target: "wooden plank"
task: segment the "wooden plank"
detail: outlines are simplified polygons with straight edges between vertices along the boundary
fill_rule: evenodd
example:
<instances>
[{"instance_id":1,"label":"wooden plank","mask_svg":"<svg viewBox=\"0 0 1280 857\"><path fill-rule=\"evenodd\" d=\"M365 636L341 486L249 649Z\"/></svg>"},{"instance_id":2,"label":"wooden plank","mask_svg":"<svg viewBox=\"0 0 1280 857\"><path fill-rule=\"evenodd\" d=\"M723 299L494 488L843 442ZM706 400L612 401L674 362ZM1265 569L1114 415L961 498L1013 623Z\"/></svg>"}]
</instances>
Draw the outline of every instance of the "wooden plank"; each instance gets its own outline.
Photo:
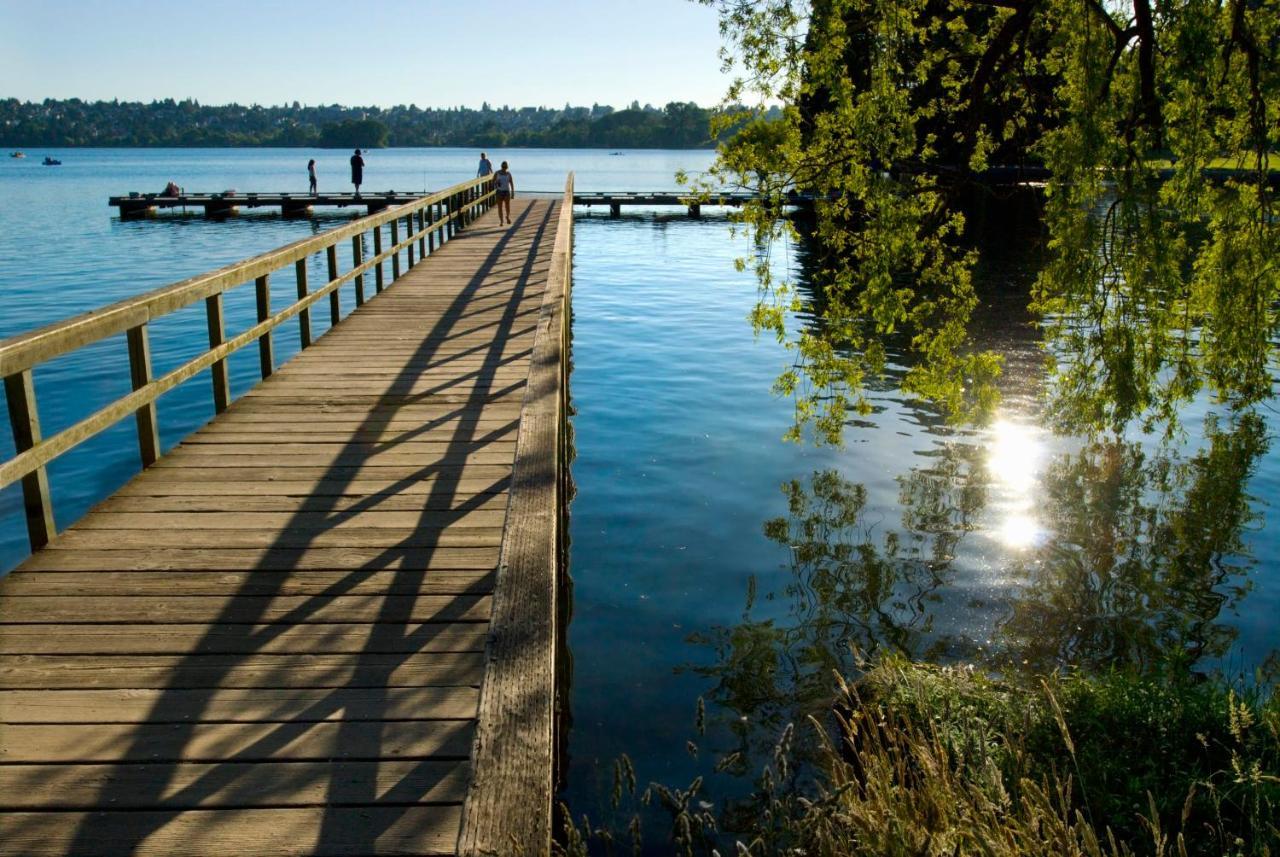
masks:
<instances>
[{"instance_id":1,"label":"wooden plank","mask_svg":"<svg viewBox=\"0 0 1280 857\"><path fill-rule=\"evenodd\" d=\"M47 596L99 596L127 592L139 597L167 594L197 595L292 596L390 594L418 593L432 595L487 594L492 592L495 574L492 570L455 570L433 571L428 574L391 571L226 571L222 570L100 571L21 571L12 573L5 581L4 592L7 597L40 595Z\"/></svg>"},{"instance_id":2,"label":"wooden plank","mask_svg":"<svg viewBox=\"0 0 1280 857\"><path fill-rule=\"evenodd\" d=\"M514 437L477 440L458 438L451 440L417 439L359 441L354 439L344 442L326 439L262 438L220 440L215 436L209 436L196 443L184 444L171 457L174 462L190 463L199 461L203 457L211 458L288 456L288 463L308 464L310 460L329 463L388 461L394 463L426 465L444 461L476 461L483 464L499 463L514 456L515 448ZM245 466L245 462L236 461L233 466Z\"/></svg>"},{"instance_id":3,"label":"wooden plank","mask_svg":"<svg viewBox=\"0 0 1280 857\"><path fill-rule=\"evenodd\" d=\"M76 724L10 724L0 731L0 764L38 763L179 762L195 763L228 761L247 763L264 761L441 759L467 760L474 727L468 720L370 722L366 721L313 723Z\"/></svg>"},{"instance_id":4,"label":"wooden plank","mask_svg":"<svg viewBox=\"0 0 1280 857\"><path fill-rule=\"evenodd\" d=\"M386 552L414 549L489 547L498 548L502 534L501 528L484 527L433 529L384 527L376 530L348 529L343 528L307 530L287 528L282 530L214 529L197 528L182 530L109 530L75 529L65 533L45 548L45 552L72 552L80 550L145 550L149 548L228 549L260 549L274 551L285 549L364 548L380 549Z\"/></svg>"},{"instance_id":5,"label":"wooden plank","mask_svg":"<svg viewBox=\"0 0 1280 857\"><path fill-rule=\"evenodd\" d=\"M40 857L72 853L129 854L138 857L182 855L269 855L287 857L310 855L437 855L454 853L459 810L454 806L363 806L220 810L88 812L15 812L0 814L0 839L9 853ZM80 832L92 842L92 851L85 851Z\"/></svg>"},{"instance_id":6,"label":"wooden plank","mask_svg":"<svg viewBox=\"0 0 1280 857\"><path fill-rule=\"evenodd\" d=\"M398 445L370 444L363 450L358 447L344 451L341 446L317 449L309 446L283 444L277 455L268 443L261 448L253 448L246 444L213 448L201 446L168 457L166 468L213 468L226 467L243 468L258 465L294 465L313 468L342 467L401 467L416 468L440 466L504 466L510 462L514 453L514 447L490 449L490 444L478 445L484 447L475 451L446 449L447 445L425 443L401 449Z\"/></svg>"},{"instance_id":7,"label":"wooden plank","mask_svg":"<svg viewBox=\"0 0 1280 857\"><path fill-rule=\"evenodd\" d=\"M87 764L67 765L0 765L0 813L36 809L79 809L102 806L115 810L163 808L167 810L224 807L244 808L264 803L279 807L301 807L325 805L335 782L342 782L345 788L374 795L394 794L400 802L421 805L460 804L466 788L469 766L452 761L393 761L367 762L275 762L267 764L147 763L120 765Z\"/></svg>"},{"instance_id":8,"label":"wooden plank","mask_svg":"<svg viewBox=\"0 0 1280 857\"><path fill-rule=\"evenodd\" d=\"M236 495L202 493L185 496L177 493L166 496L160 493L144 494L114 495L96 507L97 513L152 513L175 514L191 512L280 512L335 515L339 513L412 512L461 510L484 511L504 511L507 504L506 492L453 492L443 496L428 494L379 494L373 491L326 497L314 496L302 491L297 495L284 495L248 492L258 487L247 482L243 493Z\"/></svg>"},{"instance_id":9,"label":"wooden plank","mask_svg":"<svg viewBox=\"0 0 1280 857\"><path fill-rule=\"evenodd\" d=\"M142 689L106 690L0 690L0 723L140 723L185 722L193 720L235 722L309 722L329 720L408 720L471 719L475 714L477 691L467 687L284 689L268 688L197 690L182 689L164 690Z\"/></svg>"},{"instance_id":10,"label":"wooden plank","mask_svg":"<svg viewBox=\"0 0 1280 857\"><path fill-rule=\"evenodd\" d=\"M480 686L484 658L477 652L460 653L448 652L423 654L259 655L208 655L186 656L162 655L44 655L6 658L0 669L0 689L28 689L32 690L162 688L298 688Z\"/></svg>"},{"instance_id":11,"label":"wooden plank","mask_svg":"<svg viewBox=\"0 0 1280 857\"><path fill-rule=\"evenodd\" d=\"M123 487L101 505L106 509L150 508L156 512L167 509L200 508L220 508L219 504L243 501L243 505L232 505L237 509L276 508L264 504L281 502L288 509L302 508L339 510L356 505L374 505L380 509L453 509L465 504L469 508L485 508L494 503L506 504L507 480L463 480L439 475L403 483L396 480L313 480L305 482L280 481L248 482L224 481L204 485L160 480L147 480ZM447 493L434 491L434 486L444 479L457 490ZM173 499L173 505L148 505L162 499Z\"/></svg>"},{"instance_id":12,"label":"wooden plank","mask_svg":"<svg viewBox=\"0 0 1280 857\"><path fill-rule=\"evenodd\" d=\"M487 626L480 624L403 624L397 631L392 623L368 624L220 625L205 627L197 625L176 625L74 624L63 623L36 625L0 625L0 655L42 654L282 654L413 653L431 651L483 651Z\"/></svg>"},{"instance_id":13,"label":"wooden plank","mask_svg":"<svg viewBox=\"0 0 1280 857\"><path fill-rule=\"evenodd\" d=\"M182 450L205 445L250 444L339 444L360 449L370 446L385 448L398 443L430 443L447 445L464 444L475 446L505 442L513 452L517 420L458 421L442 427L404 422L397 427L386 427L367 419L342 424L318 426L290 426L285 422L255 422L222 426L216 431L204 430L186 438L181 445Z\"/></svg>"},{"instance_id":14,"label":"wooden plank","mask_svg":"<svg viewBox=\"0 0 1280 857\"><path fill-rule=\"evenodd\" d=\"M506 516L505 508L475 511L387 511L381 510L352 512L302 511L291 513L259 512L249 515L238 512L113 512L101 509L68 531L155 529L189 530L193 529L242 530L250 528L275 531L356 528L440 529L445 528L501 528Z\"/></svg>"},{"instance_id":15,"label":"wooden plank","mask_svg":"<svg viewBox=\"0 0 1280 857\"><path fill-rule=\"evenodd\" d=\"M251 569L255 572L277 570L388 570L433 571L439 569L492 569L498 564L498 547L436 547L429 550L398 548L394 550L380 547L235 549L225 548L188 548L154 547L143 549L87 549L62 551L44 550L30 557L20 568L24 570L97 571L101 570L142 571Z\"/></svg>"},{"instance_id":16,"label":"wooden plank","mask_svg":"<svg viewBox=\"0 0 1280 857\"><path fill-rule=\"evenodd\" d=\"M436 596L414 593L349 596L191 596L175 595L164 597L136 596L102 596L95 598L90 619L96 622L145 624L150 623L247 623L408 622L487 621L492 610L489 596L463 595ZM86 611L80 598L60 596L6 596L0 624L45 623L84 621Z\"/></svg>"},{"instance_id":17,"label":"wooden plank","mask_svg":"<svg viewBox=\"0 0 1280 857\"><path fill-rule=\"evenodd\" d=\"M187 466L166 456L161 458L148 473L149 482L182 481L283 481L321 481L346 482L384 480L404 483L404 489L409 491L410 484L433 478L451 484L469 480L485 480L497 485L510 476L511 466L461 464L456 462L426 463L419 466L370 464L359 466L340 464L329 466L259 466L230 464L226 466L211 467L198 465ZM439 490L436 485L430 490Z\"/></svg>"}]
</instances>

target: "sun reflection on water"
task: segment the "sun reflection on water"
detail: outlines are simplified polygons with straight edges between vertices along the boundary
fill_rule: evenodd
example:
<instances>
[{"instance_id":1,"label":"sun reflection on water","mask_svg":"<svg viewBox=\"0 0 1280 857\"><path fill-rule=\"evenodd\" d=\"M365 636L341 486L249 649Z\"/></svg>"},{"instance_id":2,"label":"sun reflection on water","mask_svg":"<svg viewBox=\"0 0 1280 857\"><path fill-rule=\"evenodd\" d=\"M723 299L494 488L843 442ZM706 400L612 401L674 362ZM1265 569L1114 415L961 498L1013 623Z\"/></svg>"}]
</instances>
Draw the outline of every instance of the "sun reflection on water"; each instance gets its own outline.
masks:
<instances>
[{"instance_id":1,"label":"sun reflection on water","mask_svg":"<svg viewBox=\"0 0 1280 857\"><path fill-rule=\"evenodd\" d=\"M991 426L986 465L994 490L993 507L1000 518L992 533L1000 543L1011 549L1022 550L1042 543L1047 534L1036 515L1037 489L1045 452L1040 429L1032 425L1000 418Z\"/></svg>"}]
</instances>

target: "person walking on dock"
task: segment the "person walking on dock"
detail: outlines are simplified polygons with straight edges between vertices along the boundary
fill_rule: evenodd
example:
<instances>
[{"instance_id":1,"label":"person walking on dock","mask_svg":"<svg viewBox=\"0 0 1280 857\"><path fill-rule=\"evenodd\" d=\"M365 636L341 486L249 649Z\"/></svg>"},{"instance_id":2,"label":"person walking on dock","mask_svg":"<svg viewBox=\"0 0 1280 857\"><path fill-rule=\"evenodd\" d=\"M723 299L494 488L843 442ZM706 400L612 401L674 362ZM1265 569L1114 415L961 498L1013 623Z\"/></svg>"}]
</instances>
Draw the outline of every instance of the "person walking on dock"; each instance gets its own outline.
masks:
<instances>
[{"instance_id":1,"label":"person walking on dock","mask_svg":"<svg viewBox=\"0 0 1280 857\"><path fill-rule=\"evenodd\" d=\"M480 156L480 159L476 176L482 178L491 175L493 171L492 165L488 158L486 153L482 152Z\"/></svg>"},{"instance_id":2,"label":"person walking on dock","mask_svg":"<svg viewBox=\"0 0 1280 857\"><path fill-rule=\"evenodd\" d=\"M508 168L508 163L503 161L500 169L495 175L495 185L500 225L505 224L510 225L511 221L510 206L510 200L514 195L514 179Z\"/></svg>"},{"instance_id":3,"label":"person walking on dock","mask_svg":"<svg viewBox=\"0 0 1280 857\"><path fill-rule=\"evenodd\" d=\"M317 186L316 163L314 159L310 159L307 166L309 178L309 193L314 196L317 195Z\"/></svg>"},{"instance_id":4,"label":"person walking on dock","mask_svg":"<svg viewBox=\"0 0 1280 857\"><path fill-rule=\"evenodd\" d=\"M351 170L351 180L355 188L355 196L359 198L360 194L359 188L362 182L363 174L363 168L365 163L361 155L361 150L357 148L350 160Z\"/></svg>"}]
</instances>

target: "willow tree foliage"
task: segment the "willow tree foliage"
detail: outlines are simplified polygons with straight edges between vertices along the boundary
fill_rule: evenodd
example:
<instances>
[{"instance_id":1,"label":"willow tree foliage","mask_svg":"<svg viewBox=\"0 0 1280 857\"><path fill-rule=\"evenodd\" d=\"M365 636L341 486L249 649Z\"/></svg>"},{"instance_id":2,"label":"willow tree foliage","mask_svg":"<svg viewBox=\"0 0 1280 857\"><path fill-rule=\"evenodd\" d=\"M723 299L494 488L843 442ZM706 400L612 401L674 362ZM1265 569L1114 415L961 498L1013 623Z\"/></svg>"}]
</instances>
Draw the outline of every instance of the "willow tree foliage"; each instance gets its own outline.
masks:
<instances>
[{"instance_id":1,"label":"willow tree foliage","mask_svg":"<svg viewBox=\"0 0 1280 857\"><path fill-rule=\"evenodd\" d=\"M961 417L985 414L995 405L1000 358L975 347L967 325L978 300L971 274L978 252L966 238L965 212L992 167L1048 168L1042 215L1051 255L1033 290L1054 368L1057 414L1074 428L1119 430L1132 421L1173 418L1179 404L1206 387L1237 406L1271 395L1269 366L1276 330L1278 232L1269 160L1280 139L1280 0L701 0L720 9L725 65L737 73L725 103L758 105L721 118L743 128L719 153L712 180L758 189L765 200L742 214L762 249L753 261L763 292L753 322L795 348L795 365L779 379L779 390L797 397L797 430L811 423L822 439L836 440L851 410L866 410L865 384L887 366L886 342L902 343L906 389ZM776 277L768 248L793 227L779 215L790 193L816 197L815 243L822 253L804 300L787 279ZM792 332L787 319L803 308L816 322ZM782 120L765 121L766 106L784 104Z\"/></svg>"}]
</instances>

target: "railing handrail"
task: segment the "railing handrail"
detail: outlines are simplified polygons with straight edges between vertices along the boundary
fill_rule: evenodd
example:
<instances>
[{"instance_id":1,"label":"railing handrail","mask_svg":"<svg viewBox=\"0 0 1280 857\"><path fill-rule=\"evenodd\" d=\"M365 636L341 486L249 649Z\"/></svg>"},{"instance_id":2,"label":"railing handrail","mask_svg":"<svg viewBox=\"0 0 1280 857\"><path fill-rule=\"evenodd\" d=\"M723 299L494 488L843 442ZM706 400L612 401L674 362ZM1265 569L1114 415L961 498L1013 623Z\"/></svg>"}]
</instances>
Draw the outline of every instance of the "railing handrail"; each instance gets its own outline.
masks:
<instances>
[{"instance_id":1,"label":"railing handrail","mask_svg":"<svg viewBox=\"0 0 1280 857\"><path fill-rule=\"evenodd\" d=\"M390 207L311 237L305 238L247 259L152 290L0 341L0 377L11 375L98 341L125 332L130 327L174 312L211 295L247 284L263 274L273 272L347 238L364 232L426 206L437 204L453 195L484 183L486 178L475 178L410 202Z\"/></svg>"},{"instance_id":2,"label":"railing handrail","mask_svg":"<svg viewBox=\"0 0 1280 857\"><path fill-rule=\"evenodd\" d=\"M330 300L331 326L342 320L337 290L354 280L356 307L364 303L364 274L374 271L376 291L383 289L383 264L390 258L392 282L400 275L400 253L405 251L409 268L413 266L415 241L421 258L435 247L436 231L441 244L469 220L476 209L486 209L494 196L492 176L468 180L433 194L359 218L350 223L233 264L1 341L0 367L15 443L15 456L0 463L0 489L21 479L29 537L34 550L56 534L45 466L55 458L134 412L137 419L139 447L144 468L160 457L156 399L205 369L212 368L215 412L221 412L231 402L226 360L232 353L256 340L259 344L263 379L274 371L271 332L294 316L300 317L301 347L311 345L309 308L327 296ZM32 371L38 364L124 332L127 336L132 391L46 440L41 435ZM159 379L152 376L147 324L205 298L208 315L209 347ZM222 293L252 281L257 289L258 323L228 339L223 328ZM270 310L270 274L294 263L298 298L277 313ZM306 259L322 250L327 254L328 280L315 291L308 290ZM336 247L348 237L352 242L352 268L339 276ZM373 231L374 256L364 259L363 234ZM382 225L390 224L391 246L382 249ZM400 219L406 220L405 239L399 239ZM433 216L435 205L441 204L440 217Z\"/></svg>"}]
</instances>

